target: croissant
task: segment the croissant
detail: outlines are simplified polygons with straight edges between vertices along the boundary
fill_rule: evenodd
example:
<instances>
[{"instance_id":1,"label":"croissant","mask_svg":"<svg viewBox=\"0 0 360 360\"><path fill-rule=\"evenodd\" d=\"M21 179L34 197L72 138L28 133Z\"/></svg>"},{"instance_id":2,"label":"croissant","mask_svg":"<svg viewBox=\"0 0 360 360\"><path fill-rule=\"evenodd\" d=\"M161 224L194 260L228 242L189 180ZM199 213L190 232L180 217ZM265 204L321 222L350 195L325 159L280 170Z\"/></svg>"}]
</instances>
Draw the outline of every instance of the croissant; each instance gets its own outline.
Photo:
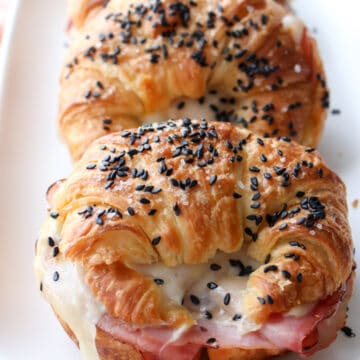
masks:
<instances>
[{"instance_id":1,"label":"croissant","mask_svg":"<svg viewBox=\"0 0 360 360\"><path fill-rule=\"evenodd\" d=\"M183 2L176 0L133 1L117 0L105 1L73 0L69 2L70 30L70 42L61 76L59 103L59 129L74 159L78 159L93 140L107 133L140 126L144 123L186 117L230 122L240 127L249 129L264 137L274 137L287 136L307 146L316 147L322 131L329 99L323 67L315 42L302 22L290 10L286 1L262 0L187 0Z\"/></svg>"},{"instance_id":2,"label":"croissant","mask_svg":"<svg viewBox=\"0 0 360 360\"><path fill-rule=\"evenodd\" d=\"M240 359L263 359L289 350L307 356L327 346L335 339L337 330L344 325L347 304L351 295L354 273L352 240L347 218L345 185L327 166L316 150L298 145L287 137L267 139L229 124L186 119L147 125L102 137L91 144L68 178L53 185L48 191L49 215L42 228L36 248L35 268L41 291L72 338L77 341L85 358L165 360L171 359L188 360L199 359L206 353L211 360Z\"/></svg>"}]
</instances>

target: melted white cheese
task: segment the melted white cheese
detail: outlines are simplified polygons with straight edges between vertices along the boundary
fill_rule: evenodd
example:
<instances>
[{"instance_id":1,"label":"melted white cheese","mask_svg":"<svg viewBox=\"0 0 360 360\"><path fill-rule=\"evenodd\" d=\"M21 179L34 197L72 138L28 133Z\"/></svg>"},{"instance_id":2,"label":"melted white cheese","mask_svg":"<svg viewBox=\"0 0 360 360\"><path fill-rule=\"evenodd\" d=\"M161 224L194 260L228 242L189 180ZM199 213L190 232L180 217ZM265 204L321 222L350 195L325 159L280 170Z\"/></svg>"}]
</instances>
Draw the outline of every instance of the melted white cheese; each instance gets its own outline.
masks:
<instances>
[{"instance_id":1,"label":"melted white cheese","mask_svg":"<svg viewBox=\"0 0 360 360\"><path fill-rule=\"evenodd\" d=\"M235 107L234 105L224 104L219 102L219 98L222 98L219 95L207 94L203 103L202 104L196 99L180 98L173 102L170 107L166 110L162 112L156 112L145 115L141 120L146 123L161 122L166 121L169 119L180 119L186 117L192 119L200 119L204 118L208 120L214 120L216 113L210 108L210 104L216 105L220 109L225 111L229 111ZM180 110L177 106L183 102L184 104Z\"/></svg>"},{"instance_id":2,"label":"melted white cheese","mask_svg":"<svg viewBox=\"0 0 360 360\"><path fill-rule=\"evenodd\" d=\"M292 316L298 318L302 317L307 314L314 308L316 304L314 303L310 303L308 304L300 305L293 308L288 312L284 315L287 316Z\"/></svg>"},{"instance_id":3,"label":"melted white cheese","mask_svg":"<svg viewBox=\"0 0 360 360\"><path fill-rule=\"evenodd\" d=\"M56 229L49 229L50 231L43 232L44 236L39 239L37 246L37 257L35 262L35 266L39 280L42 282L43 290L43 294L60 318L67 323L77 338L83 359L92 360L98 360L99 358L95 343L96 333L96 325L105 311L105 307L91 294L90 290L83 280L82 267L62 258L60 262L60 254L55 258L51 258L51 249L48 244L48 235L56 241ZM59 280L54 282L53 275L56 270L59 274Z\"/></svg>"},{"instance_id":4,"label":"melted white cheese","mask_svg":"<svg viewBox=\"0 0 360 360\"><path fill-rule=\"evenodd\" d=\"M230 265L229 259L240 260L244 266L250 265L255 269L260 265L239 252L231 254L227 254L218 252L215 257L205 264L187 265L181 265L171 268L161 264L147 265L137 265L135 269L149 277L156 279L162 279L165 283L161 287L167 298L176 303L181 304L188 309L194 319L199 319L204 318L206 312L210 312L212 316L212 321L219 323L219 325L236 327L236 331L241 335L259 329L260 325L256 324L246 317L243 311L243 297L245 293L247 281L250 276L239 276L242 267ZM216 264L222 267L216 271L210 269L211 264ZM193 294L201 302L198 304L194 304L191 299ZM227 306L224 302L227 294L230 294L230 301ZM234 314L241 315L241 320L233 321ZM208 284L213 283L218 287L209 290Z\"/></svg>"}]
</instances>

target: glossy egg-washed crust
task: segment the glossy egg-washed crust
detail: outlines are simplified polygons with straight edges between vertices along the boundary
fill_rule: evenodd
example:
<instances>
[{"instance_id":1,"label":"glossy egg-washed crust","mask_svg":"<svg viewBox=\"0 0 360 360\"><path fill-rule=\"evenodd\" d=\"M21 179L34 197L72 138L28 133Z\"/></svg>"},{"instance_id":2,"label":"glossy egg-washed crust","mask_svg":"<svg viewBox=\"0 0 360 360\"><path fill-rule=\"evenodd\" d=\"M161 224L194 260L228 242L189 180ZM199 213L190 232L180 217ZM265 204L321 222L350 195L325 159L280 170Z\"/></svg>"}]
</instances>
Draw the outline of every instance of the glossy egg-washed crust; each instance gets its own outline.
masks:
<instances>
[{"instance_id":1,"label":"glossy egg-washed crust","mask_svg":"<svg viewBox=\"0 0 360 360\"><path fill-rule=\"evenodd\" d=\"M337 175L328 168L317 151L297 144L285 136L279 140L262 138L251 132L222 123L183 119L112 134L97 140L89 147L67 180L58 183L50 189L48 196L52 212L43 228L57 221L60 253L53 261L61 261L65 258L84 267L84 278L96 298L105 305L108 315L139 326L190 326L195 323L190 314L183 306L169 302L157 284L134 269L133 264L150 264L161 262L168 265L207 263L218 250L229 253L242 249L247 255L264 264L250 275L245 296L246 314L256 322L264 323L271 314L286 312L297 305L316 302L331 295L346 282L352 270L352 241L348 223L345 187Z\"/></svg>"},{"instance_id":2,"label":"glossy egg-washed crust","mask_svg":"<svg viewBox=\"0 0 360 360\"><path fill-rule=\"evenodd\" d=\"M61 76L59 119L59 127L74 159L78 159L93 140L111 132L140 126L149 114L166 111L172 103L182 108L180 116L195 116L187 112L186 98L201 102L213 93L210 104L202 105L212 114L210 120L230 122L265 136L288 136L307 146L316 146L322 131L329 99L322 63L315 42L299 18L293 17L293 27L289 26L288 16L294 16L284 1L264 0L186 0L140 1L136 0L84 1L70 1L70 42Z\"/></svg>"}]
</instances>

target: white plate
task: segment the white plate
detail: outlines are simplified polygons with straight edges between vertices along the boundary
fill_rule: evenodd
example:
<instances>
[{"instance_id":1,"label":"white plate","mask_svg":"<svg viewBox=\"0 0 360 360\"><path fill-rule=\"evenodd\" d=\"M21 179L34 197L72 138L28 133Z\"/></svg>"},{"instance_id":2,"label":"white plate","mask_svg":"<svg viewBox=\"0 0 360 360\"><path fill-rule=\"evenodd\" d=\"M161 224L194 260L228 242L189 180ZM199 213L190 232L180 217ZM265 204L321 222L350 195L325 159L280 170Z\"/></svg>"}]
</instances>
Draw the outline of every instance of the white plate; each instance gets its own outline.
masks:
<instances>
[{"instance_id":1,"label":"white plate","mask_svg":"<svg viewBox=\"0 0 360 360\"><path fill-rule=\"evenodd\" d=\"M19 1L11 0L13 6L11 19L5 35L0 74L0 221L1 228L0 249L0 360L47 360L80 359L79 353L57 322L49 307L39 295L32 268L34 244L39 226L45 213L44 193L50 183L69 174L71 166L66 149L57 138L56 123L58 76L63 56L63 30L65 26L65 0L27 0ZM312 30L315 26L320 46L325 63L332 92L332 106L342 110L341 116L329 116L320 150L331 167L338 172L347 184L350 215L354 241L360 244L360 209L354 210L350 204L356 198L360 199L360 137L359 100L356 93L360 83L359 61L360 57L359 41L360 23L358 16L360 8L358 0L295 0L294 5ZM316 360L358 360L360 356L360 344L358 339L348 339L341 332L334 346L312 357ZM350 308L349 325L360 334L360 317L358 311L360 304L360 289L358 282ZM299 359L294 354L282 358L288 360Z\"/></svg>"}]
</instances>

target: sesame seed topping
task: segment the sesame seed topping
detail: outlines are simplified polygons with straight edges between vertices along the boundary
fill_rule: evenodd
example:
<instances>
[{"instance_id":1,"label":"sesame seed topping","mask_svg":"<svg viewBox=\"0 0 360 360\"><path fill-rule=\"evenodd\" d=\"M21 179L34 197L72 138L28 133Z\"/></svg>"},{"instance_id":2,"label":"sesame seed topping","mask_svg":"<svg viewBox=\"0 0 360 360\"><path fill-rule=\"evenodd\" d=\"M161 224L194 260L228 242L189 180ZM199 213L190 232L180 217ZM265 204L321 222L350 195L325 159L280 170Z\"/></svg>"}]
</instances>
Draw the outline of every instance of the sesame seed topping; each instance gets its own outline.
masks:
<instances>
[{"instance_id":1,"label":"sesame seed topping","mask_svg":"<svg viewBox=\"0 0 360 360\"><path fill-rule=\"evenodd\" d=\"M58 272L56 270L53 274L53 281L56 282L59 280L60 276Z\"/></svg>"},{"instance_id":2,"label":"sesame seed topping","mask_svg":"<svg viewBox=\"0 0 360 360\"><path fill-rule=\"evenodd\" d=\"M204 317L207 319L212 319L212 315L211 312L207 311L204 312Z\"/></svg>"},{"instance_id":3,"label":"sesame seed topping","mask_svg":"<svg viewBox=\"0 0 360 360\"><path fill-rule=\"evenodd\" d=\"M231 295L230 293L226 293L225 297L224 298L224 305L227 305L225 306L229 305L229 304L231 300Z\"/></svg>"},{"instance_id":4,"label":"sesame seed topping","mask_svg":"<svg viewBox=\"0 0 360 360\"><path fill-rule=\"evenodd\" d=\"M48 244L51 248L52 247L55 245L55 242L52 237L48 237Z\"/></svg>"},{"instance_id":5,"label":"sesame seed topping","mask_svg":"<svg viewBox=\"0 0 360 360\"><path fill-rule=\"evenodd\" d=\"M173 206L173 210L176 216L180 216L181 212L181 210L178 204L179 203L175 203Z\"/></svg>"},{"instance_id":6,"label":"sesame seed topping","mask_svg":"<svg viewBox=\"0 0 360 360\"><path fill-rule=\"evenodd\" d=\"M159 278L155 278L154 281L157 285L163 285L165 283L163 279Z\"/></svg>"},{"instance_id":7,"label":"sesame seed topping","mask_svg":"<svg viewBox=\"0 0 360 360\"><path fill-rule=\"evenodd\" d=\"M159 244L161 239L161 236L156 236L158 237L153 238L151 242L153 246L155 246Z\"/></svg>"},{"instance_id":8,"label":"sesame seed topping","mask_svg":"<svg viewBox=\"0 0 360 360\"><path fill-rule=\"evenodd\" d=\"M215 263L214 263L210 265L210 269L213 271L217 271L221 269L221 266Z\"/></svg>"},{"instance_id":9,"label":"sesame seed topping","mask_svg":"<svg viewBox=\"0 0 360 360\"><path fill-rule=\"evenodd\" d=\"M143 204L150 204L150 200L146 198L140 198L139 202Z\"/></svg>"},{"instance_id":10,"label":"sesame seed topping","mask_svg":"<svg viewBox=\"0 0 360 360\"><path fill-rule=\"evenodd\" d=\"M266 266L264 269L264 273L266 273L272 271L276 271L278 270L278 266L276 265L268 265L270 266Z\"/></svg>"},{"instance_id":11,"label":"sesame seed topping","mask_svg":"<svg viewBox=\"0 0 360 360\"><path fill-rule=\"evenodd\" d=\"M207 282L207 287L211 290L215 289L219 286L214 282L209 282L208 284Z\"/></svg>"},{"instance_id":12,"label":"sesame seed topping","mask_svg":"<svg viewBox=\"0 0 360 360\"><path fill-rule=\"evenodd\" d=\"M53 212L50 212L50 217L54 219L58 219L57 218L59 215L59 213L55 211L51 211Z\"/></svg>"},{"instance_id":13,"label":"sesame seed topping","mask_svg":"<svg viewBox=\"0 0 360 360\"><path fill-rule=\"evenodd\" d=\"M240 314L235 314L232 319L234 321L239 321L242 317L242 315Z\"/></svg>"},{"instance_id":14,"label":"sesame seed topping","mask_svg":"<svg viewBox=\"0 0 360 360\"><path fill-rule=\"evenodd\" d=\"M210 185L214 185L217 180L217 175L213 175L211 176L209 181Z\"/></svg>"},{"instance_id":15,"label":"sesame seed topping","mask_svg":"<svg viewBox=\"0 0 360 360\"><path fill-rule=\"evenodd\" d=\"M56 247L53 247L52 252L52 256L55 257L59 254L59 249L56 245Z\"/></svg>"},{"instance_id":16,"label":"sesame seed topping","mask_svg":"<svg viewBox=\"0 0 360 360\"><path fill-rule=\"evenodd\" d=\"M270 303L270 305L274 304L274 302L271 296L269 294L268 296L267 294L266 299L269 305Z\"/></svg>"},{"instance_id":17,"label":"sesame seed topping","mask_svg":"<svg viewBox=\"0 0 360 360\"><path fill-rule=\"evenodd\" d=\"M128 213L130 216L134 216L135 215L135 211L132 207L128 207L127 209Z\"/></svg>"},{"instance_id":18,"label":"sesame seed topping","mask_svg":"<svg viewBox=\"0 0 360 360\"><path fill-rule=\"evenodd\" d=\"M301 283L303 281L303 277L302 273L298 273L296 277L298 283Z\"/></svg>"},{"instance_id":19,"label":"sesame seed topping","mask_svg":"<svg viewBox=\"0 0 360 360\"><path fill-rule=\"evenodd\" d=\"M287 279L290 279L291 277L290 271L289 273L287 270L281 270L282 275Z\"/></svg>"},{"instance_id":20,"label":"sesame seed topping","mask_svg":"<svg viewBox=\"0 0 360 360\"><path fill-rule=\"evenodd\" d=\"M356 336L356 335L350 327L346 326L345 325L342 329L341 327L341 331L348 337L351 337L352 338Z\"/></svg>"},{"instance_id":21,"label":"sesame seed topping","mask_svg":"<svg viewBox=\"0 0 360 360\"><path fill-rule=\"evenodd\" d=\"M191 302L195 305L199 305L200 303L200 299L196 296L192 294L191 293L190 298Z\"/></svg>"},{"instance_id":22,"label":"sesame seed topping","mask_svg":"<svg viewBox=\"0 0 360 360\"><path fill-rule=\"evenodd\" d=\"M279 230L285 230L288 226L288 224L287 223L283 223L279 226Z\"/></svg>"},{"instance_id":23,"label":"sesame seed topping","mask_svg":"<svg viewBox=\"0 0 360 360\"><path fill-rule=\"evenodd\" d=\"M208 344L212 344L216 342L216 338L208 338L206 342Z\"/></svg>"},{"instance_id":24,"label":"sesame seed topping","mask_svg":"<svg viewBox=\"0 0 360 360\"><path fill-rule=\"evenodd\" d=\"M239 199L243 196L239 194L240 193L234 192L233 191L233 196L235 199Z\"/></svg>"},{"instance_id":25,"label":"sesame seed topping","mask_svg":"<svg viewBox=\"0 0 360 360\"><path fill-rule=\"evenodd\" d=\"M265 299L261 297L257 297L257 299L261 305L265 305L266 303Z\"/></svg>"}]
</instances>

